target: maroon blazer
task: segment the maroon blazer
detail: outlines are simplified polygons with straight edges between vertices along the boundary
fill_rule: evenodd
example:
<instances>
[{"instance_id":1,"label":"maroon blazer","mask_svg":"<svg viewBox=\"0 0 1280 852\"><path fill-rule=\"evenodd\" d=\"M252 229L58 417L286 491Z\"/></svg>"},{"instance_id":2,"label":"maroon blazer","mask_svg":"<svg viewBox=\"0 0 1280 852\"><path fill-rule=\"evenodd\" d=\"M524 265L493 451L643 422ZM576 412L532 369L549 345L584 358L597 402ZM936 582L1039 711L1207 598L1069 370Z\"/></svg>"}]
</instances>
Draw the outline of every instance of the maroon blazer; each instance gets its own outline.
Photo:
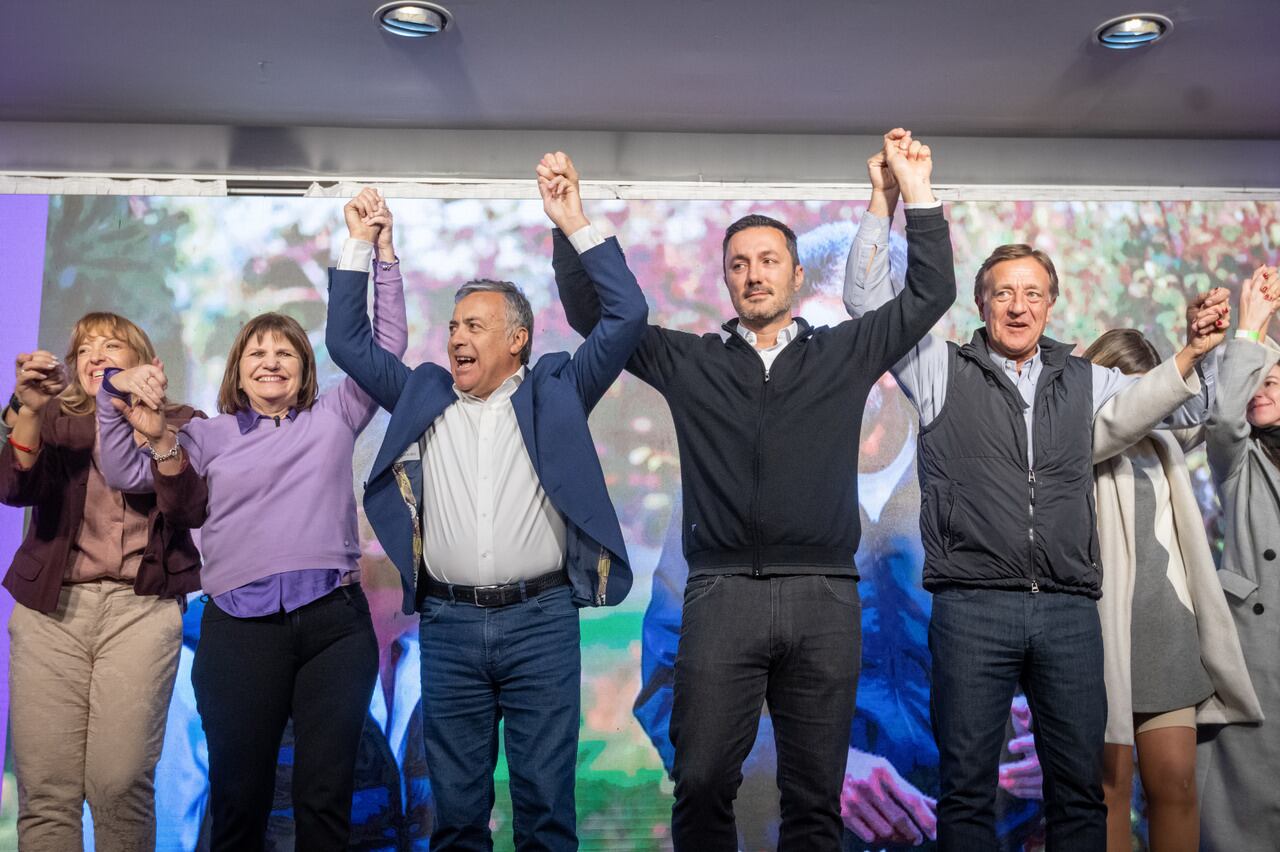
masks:
<instances>
[{"instance_id":1,"label":"maroon blazer","mask_svg":"<svg viewBox=\"0 0 1280 852\"><path fill-rule=\"evenodd\" d=\"M58 400L52 400L41 412L41 447L30 470L19 469L12 448L6 441L0 451L0 502L14 507L33 507L24 542L19 547L2 584L22 606L45 613L56 609L71 548L81 527L96 430L96 415L64 415ZM154 493L124 494L126 504L149 518L149 539L133 585L136 594L179 597L200 589L200 558L189 530L169 522L158 509ZM169 410L168 419L180 425L204 414L185 405Z\"/></svg>"}]
</instances>

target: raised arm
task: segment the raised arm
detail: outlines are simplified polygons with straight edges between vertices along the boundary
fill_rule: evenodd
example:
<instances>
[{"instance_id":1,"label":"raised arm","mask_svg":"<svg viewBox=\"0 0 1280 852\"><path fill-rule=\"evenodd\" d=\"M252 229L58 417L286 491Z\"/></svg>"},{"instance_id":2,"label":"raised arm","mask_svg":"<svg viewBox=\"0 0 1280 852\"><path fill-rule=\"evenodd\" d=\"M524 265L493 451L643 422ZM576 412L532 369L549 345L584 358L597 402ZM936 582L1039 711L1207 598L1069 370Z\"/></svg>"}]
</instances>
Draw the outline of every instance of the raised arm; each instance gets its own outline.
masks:
<instances>
[{"instance_id":1,"label":"raised arm","mask_svg":"<svg viewBox=\"0 0 1280 852\"><path fill-rule=\"evenodd\" d=\"M20 353L15 360L15 386L14 395L21 407L13 417L12 427L0 452L0 502L13 506L31 506L39 502L56 480L54 469L57 464L56 453L48 450L42 452L42 434L48 404L58 405L57 397L66 387L65 372L56 356L47 351L39 350L31 353Z\"/></svg>"},{"instance_id":2,"label":"raised arm","mask_svg":"<svg viewBox=\"0 0 1280 852\"><path fill-rule=\"evenodd\" d=\"M100 467L104 479L111 488L128 493L152 492L154 485L150 453L134 441L134 428L123 414L128 408L128 395L118 389L113 381L115 377L124 376L133 371L108 368L96 397L96 416L99 439ZM144 408L140 415L160 417L163 427L163 414ZM116 407L117 400L122 406Z\"/></svg>"},{"instance_id":3,"label":"raised arm","mask_svg":"<svg viewBox=\"0 0 1280 852\"><path fill-rule=\"evenodd\" d=\"M573 235L581 269L594 292L598 319L572 357L571 364L579 394L587 410L591 410L622 370L645 334L648 309L645 299L615 239L603 240L582 211L578 173L569 157L562 152L546 154L537 167L537 180L545 212L561 233Z\"/></svg>"},{"instance_id":4,"label":"raised arm","mask_svg":"<svg viewBox=\"0 0 1280 852\"><path fill-rule=\"evenodd\" d=\"M1203 421L1206 404L1198 367L1224 339L1228 313L1226 290L1213 290L1196 298L1189 304L1187 343L1174 357L1162 363L1145 376L1137 380L1118 371L1094 365L1093 381L1094 389L1093 459L1095 465L1117 455L1155 429L1192 427Z\"/></svg>"},{"instance_id":5,"label":"raised arm","mask_svg":"<svg viewBox=\"0 0 1280 852\"><path fill-rule=\"evenodd\" d=\"M200 528L207 516L208 486L199 469L201 454L186 425L179 429L167 419L164 395L168 385L162 364L158 359L152 364L107 373L98 396L98 424L102 441L101 456L104 478L110 486L123 490L155 490L158 508L175 527ZM134 446L133 435L135 431L146 440L146 448ZM139 462L146 465L146 472L139 469Z\"/></svg>"},{"instance_id":6,"label":"raised arm","mask_svg":"<svg viewBox=\"0 0 1280 852\"><path fill-rule=\"evenodd\" d=\"M1216 397L1210 413L1206 436L1209 464L1219 486L1235 474L1246 455L1251 427L1247 417L1249 401L1280 360L1280 348L1266 336L1280 297L1280 277L1274 267L1259 267L1242 287L1239 308L1239 323L1234 339L1225 346L1219 369Z\"/></svg>"},{"instance_id":7,"label":"raised arm","mask_svg":"<svg viewBox=\"0 0 1280 852\"><path fill-rule=\"evenodd\" d=\"M329 300L326 330L326 344L332 359L372 401L389 411L395 407L410 372L401 359L407 346L407 325L402 278L393 245L393 218L383 199L374 190L366 188L344 207L344 216L350 235L344 247L339 266L329 271ZM377 256L375 272L374 323L370 325L367 309L368 270L376 242ZM363 400L353 400L357 408Z\"/></svg>"},{"instance_id":8,"label":"raised arm","mask_svg":"<svg viewBox=\"0 0 1280 852\"><path fill-rule=\"evenodd\" d=\"M873 189L871 203L858 228L846 267L844 303L851 317L871 324L887 357L898 354L888 367L926 424L936 416L945 397L948 363L946 342L927 333L956 298L948 227L928 185L932 158L929 148L911 140L908 132L898 129L885 135L885 148L867 161ZM888 245L892 211L896 201L888 189L883 171L890 150L911 186L907 209L908 263L906 282L898 283L891 276Z\"/></svg>"},{"instance_id":9,"label":"raised arm","mask_svg":"<svg viewBox=\"0 0 1280 852\"><path fill-rule=\"evenodd\" d=\"M1181 376L1175 359L1168 359L1136 381L1129 383L1105 402L1096 414L1093 424L1093 463L1098 464L1119 454L1154 430L1170 412L1197 396L1200 384L1194 374L1186 380Z\"/></svg>"},{"instance_id":10,"label":"raised arm","mask_svg":"<svg viewBox=\"0 0 1280 852\"><path fill-rule=\"evenodd\" d=\"M1187 344L1176 356L1184 370L1194 368L1200 382L1200 391L1181 405L1164 420L1159 428L1174 431L1183 447L1187 449L1203 440L1203 428L1207 421L1210 407L1215 396L1217 357L1231 319L1230 294L1228 288L1214 288L1198 295L1188 303L1186 311L1187 333Z\"/></svg>"}]
</instances>

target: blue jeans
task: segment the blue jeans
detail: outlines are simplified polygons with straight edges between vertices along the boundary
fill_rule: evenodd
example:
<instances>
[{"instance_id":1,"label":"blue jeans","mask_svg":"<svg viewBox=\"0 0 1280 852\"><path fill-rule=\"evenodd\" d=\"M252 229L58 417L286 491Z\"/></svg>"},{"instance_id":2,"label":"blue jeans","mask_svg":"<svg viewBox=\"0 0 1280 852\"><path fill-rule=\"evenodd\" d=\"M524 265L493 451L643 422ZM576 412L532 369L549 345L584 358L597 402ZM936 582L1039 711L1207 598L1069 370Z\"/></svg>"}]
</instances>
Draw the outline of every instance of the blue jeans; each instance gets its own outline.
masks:
<instances>
[{"instance_id":1,"label":"blue jeans","mask_svg":"<svg viewBox=\"0 0 1280 852\"><path fill-rule=\"evenodd\" d=\"M1015 687L1021 684L1031 710L1036 749L1043 772L1048 851L1106 849L1106 811L1102 788L1102 759L1107 709L1103 673L1102 640L1096 602L1084 596L1056 593L950 588L935 593L928 638L933 660L932 716L939 751L940 795L937 808L939 849L981 852L997 848L995 818L998 767Z\"/></svg>"},{"instance_id":2,"label":"blue jeans","mask_svg":"<svg viewBox=\"0 0 1280 852\"><path fill-rule=\"evenodd\" d=\"M733 804L742 779L742 767L756 737L763 702L768 701L777 751L777 782L781 795L780 852L834 852L841 848L840 795L844 777L861 655L859 594L853 577L704 575L691 577L686 587L681 632L675 666L670 734L674 749L673 841L676 852L737 852L739 847Z\"/></svg>"},{"instance_id":3,"label":"blue jeans","mask_svg":"<svg viewBox=\"0 0 1280 852\"><path fill-rule=\"evenodd\" d=\"M426 757L436 801L436 820L430 843L432 851L493 849L489 821L495 797L493 775L498 755L498 722L505 719L505 746L510 778L515 846L517 850L576 850L577 846L574 788L580 711L580 633L577 607L571 602L569 586L558 586L524 602L491 609L427 596L423 604L420 630L423 685L423 723Z\"/></svg>"}]
</instances>

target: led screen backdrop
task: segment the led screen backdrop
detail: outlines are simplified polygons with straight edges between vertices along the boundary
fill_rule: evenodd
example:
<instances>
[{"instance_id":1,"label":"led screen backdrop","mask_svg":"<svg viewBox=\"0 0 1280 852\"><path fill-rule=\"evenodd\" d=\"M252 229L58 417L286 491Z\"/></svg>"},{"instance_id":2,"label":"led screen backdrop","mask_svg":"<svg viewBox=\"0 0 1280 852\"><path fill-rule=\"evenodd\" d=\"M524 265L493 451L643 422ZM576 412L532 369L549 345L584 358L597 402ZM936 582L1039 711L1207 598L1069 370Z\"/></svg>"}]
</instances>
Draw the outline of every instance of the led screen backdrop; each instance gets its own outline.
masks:
<instances>
[{"instance_id":1,"label":"led screen backdrop","mask_svg":"<svg viewBox=\"0 0 1280 852\"><path fill-rule=\"evenodd\" d=\"M4 359L35 342L62 354L71 324L85 311L107 309L129 316L149 332L169 370L171 396L211 412L229 344L242 322L263 310L288 311L311 332L326 385L338 379L323 347L326 271L345 236L338 200L235 198L0 197L7 227L3 263L18 276L5 284ZM637 572L635 588L622 607L583 611L584 675L578 794L583 849L659 849L668 847L670 683L685 567L679 551L679 468L671 420L659 395L625 374L593 413L592 430ZM992 246L1013 241L1033 242L1055 257L1064 286L1049 327L1052 336L1086 345L1108 327L1137 326L1168 356L1176 347L1186 295L1216 285L1234 286L1280 244L1280 205L1247 202L1105 203L949 204L960 298L935 333L966 339L978 320L971 299L973 271ZM878 774L905 793L937 795L936 754L928 726L928 595L920 589L913 412L888 377L873 395L860 440L864 657L849 763L851 776ZM761 212L789 222L798 233L807 282L796 310L816 325L843 320L840 292L848 249L863 202L632 201L588 203L588 212L604 230L617 233L651 306L651 321L688 330L713 331L732 314L719 274L723 227L746 212ZM577 346L554 295L548 223L534 200L392 201L407 290L410 364L443 356L454 289L473 276L514 280L526 290L536 313L535 354ZM372 700L366 734L369 755L396 756L405 767L399 802L356 798L356 821L403 808L425 834L430 808L429 769L412 759L417 696L415 622L399 615L395 575L367 526L363 524L364 574L382 644L398 662ZM191 650L199 639L199 600L193 600L157 788L162 849L193 849L200 843L207 791L203 740L189 682ZM769 848L777 835L774 763L767 717L738 802L744 849ZM1039 848L1039 802L1004 793L1000 824L1009 848ZM6 567L21 530L21 512L0 510L0 559ZM510 848L510 808L502 764L495 822L498 849ZM356 462L357 490L386 424L379 418L361 439ZM5 780L0 848L13 840L14 790L10 765ZM272 827L278 848L291 848L287 796L282 796ZM1203 463L1195 461L1211 526L1213 498ZM896 276L906 264L900 232L890 246ZM817 458L797 476L835 475ZM1026 768L1035 757L1015 748L1005 762ZM1025 716L1013 714L1009 738L1025 732ZM848 836L847 849L884 848ZM0 390L7 394L12 382L8 367Z\"/></svg>"}]
</instances>

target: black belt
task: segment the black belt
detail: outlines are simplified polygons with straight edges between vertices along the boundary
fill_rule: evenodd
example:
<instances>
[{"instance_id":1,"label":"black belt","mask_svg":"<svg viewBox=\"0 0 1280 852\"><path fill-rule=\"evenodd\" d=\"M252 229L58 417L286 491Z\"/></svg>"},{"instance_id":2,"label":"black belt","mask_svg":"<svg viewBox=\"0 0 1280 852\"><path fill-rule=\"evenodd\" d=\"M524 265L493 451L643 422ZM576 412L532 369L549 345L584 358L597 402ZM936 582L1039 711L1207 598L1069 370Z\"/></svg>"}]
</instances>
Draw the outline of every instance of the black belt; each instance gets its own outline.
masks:
<instances>
[{"instance_id":1,"label":"black belt","mask_svg":"<svg viewBox=\"0 0 1280 852\"><path fill-rule=\"evenodd\" d=\"M567 572L561 569L525 581L501 585L471 586L444 583L428 577L426 584L426 595L487 608L506 606L524 601L549 589L569 584Z\"/></svg>"}]
</instances>

